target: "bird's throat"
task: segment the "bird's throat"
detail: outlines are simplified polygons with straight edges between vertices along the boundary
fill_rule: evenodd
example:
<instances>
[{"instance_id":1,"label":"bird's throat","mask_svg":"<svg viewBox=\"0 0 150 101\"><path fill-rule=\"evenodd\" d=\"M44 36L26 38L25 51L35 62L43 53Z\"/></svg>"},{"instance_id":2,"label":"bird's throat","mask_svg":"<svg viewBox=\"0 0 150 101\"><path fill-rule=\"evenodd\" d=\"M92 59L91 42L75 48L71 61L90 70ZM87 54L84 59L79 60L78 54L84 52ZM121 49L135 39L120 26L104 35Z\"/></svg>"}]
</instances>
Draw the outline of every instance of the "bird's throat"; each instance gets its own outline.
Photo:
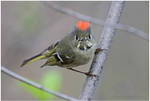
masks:
<instances>
[{"instance_id":1,"label":"bird's throat","mask_svg":"<svg viewBox=\"0 0 150 101\"><path fill-rule=\"evenodd\" d=\"M85 42L79 41L76 47L80 50L85 51L89 50L92 46L93 44L91 42L87 41Z\"/></svg>"}]
</instances>

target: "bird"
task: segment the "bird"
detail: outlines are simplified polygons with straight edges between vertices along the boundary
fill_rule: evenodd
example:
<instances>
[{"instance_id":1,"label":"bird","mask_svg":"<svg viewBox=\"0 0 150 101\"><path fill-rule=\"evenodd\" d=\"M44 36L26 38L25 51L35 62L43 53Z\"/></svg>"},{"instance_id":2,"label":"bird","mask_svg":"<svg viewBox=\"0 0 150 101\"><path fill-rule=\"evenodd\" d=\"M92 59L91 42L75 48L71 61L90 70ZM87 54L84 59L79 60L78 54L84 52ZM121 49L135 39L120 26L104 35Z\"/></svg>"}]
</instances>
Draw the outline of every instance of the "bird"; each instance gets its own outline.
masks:
<instances>
[{"instance_id":1,"label":"bird","mask_svg":"<svg viewBox=\"0 0 150 101\"><path fill-rule=\"evenodd\" d=\"M95 76L95 75L88 72L83 72L75 69L73 68L77 67L81 65L84 65L88 63L92 57L96 49L97 45L97 43L91 30L91 24L89 21L85 21L82 20L78 21L77 21L72 31L69 33L63 38L59 41L58 41L54 44L50 45L50 46L40 53L28 59L24 60L22 64L21 63L21 67L25 66L25 65L29 64L38 60L46 59L47 61L40 67L42 68L46 66L57 66L71 70L81 73L82 73L89 76ZM99 51L101 51L100 49Z\"/></svg>"}]
</instances>

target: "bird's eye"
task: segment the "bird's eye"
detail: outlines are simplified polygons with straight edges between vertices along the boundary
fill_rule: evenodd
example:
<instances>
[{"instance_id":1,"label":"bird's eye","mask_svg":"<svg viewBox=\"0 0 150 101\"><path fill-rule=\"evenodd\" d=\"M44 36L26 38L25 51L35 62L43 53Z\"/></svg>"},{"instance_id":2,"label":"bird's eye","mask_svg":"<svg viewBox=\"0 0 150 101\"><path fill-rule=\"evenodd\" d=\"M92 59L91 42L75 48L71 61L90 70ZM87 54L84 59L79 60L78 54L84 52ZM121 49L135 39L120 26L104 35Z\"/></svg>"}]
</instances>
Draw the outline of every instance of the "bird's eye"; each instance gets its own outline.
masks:
<instances>
[{"instance_id":1,"label":"bird's eye","mask_svg":"<svg viewBox=\"0 0 150 101\"><path fill-rule=\"evenodd\" d=\"M79 38L76 34L75 36L75 40L79 40Z\"/></svg>"},{"instance_id":2,"label":"bird's eye","mask_svg":"<svg viewBox=\"0 0 150 101\"><path fill-rule=\"evenodd\" d=\"M88 37L89 37L90 40L92 37L90 33Z\"/></svg>"}]
</instances>

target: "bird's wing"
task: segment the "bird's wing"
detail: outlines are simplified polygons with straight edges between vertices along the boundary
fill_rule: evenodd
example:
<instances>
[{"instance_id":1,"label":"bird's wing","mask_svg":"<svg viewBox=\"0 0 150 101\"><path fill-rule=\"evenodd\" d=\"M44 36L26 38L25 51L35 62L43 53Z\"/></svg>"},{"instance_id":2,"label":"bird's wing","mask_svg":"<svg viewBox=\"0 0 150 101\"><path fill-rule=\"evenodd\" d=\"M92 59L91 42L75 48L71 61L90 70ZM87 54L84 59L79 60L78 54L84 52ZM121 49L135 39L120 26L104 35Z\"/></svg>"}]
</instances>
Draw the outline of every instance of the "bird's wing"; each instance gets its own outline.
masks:
<instances>
[{"instance_id":1,"label":"bird's wing","mask_svg":"<svg viewBox=\"0 0 150 101\"><path fill-rule=\"evenodd\" d=\"M46 57L50 57L51 55L55 53L57 46L59 43L59 41L55 42L57 43L51 45L40 54L42 54L46 56Z\"/></svg>"},{"instance_id":2,"label":"bird's wing","mask_svg":"<svg viewBox=\"0 0 150 101\"><path fill-rule=\"evenodd\" d=\"M29 64L38 60L44 59L49 57L55 53L57 46L59 42L58 42L54 44L53 44L46 49L42 52L28 59L24 60L22 64L21 63L21 67L22 67L27 64Z\"/></svg>"}]
</instances>

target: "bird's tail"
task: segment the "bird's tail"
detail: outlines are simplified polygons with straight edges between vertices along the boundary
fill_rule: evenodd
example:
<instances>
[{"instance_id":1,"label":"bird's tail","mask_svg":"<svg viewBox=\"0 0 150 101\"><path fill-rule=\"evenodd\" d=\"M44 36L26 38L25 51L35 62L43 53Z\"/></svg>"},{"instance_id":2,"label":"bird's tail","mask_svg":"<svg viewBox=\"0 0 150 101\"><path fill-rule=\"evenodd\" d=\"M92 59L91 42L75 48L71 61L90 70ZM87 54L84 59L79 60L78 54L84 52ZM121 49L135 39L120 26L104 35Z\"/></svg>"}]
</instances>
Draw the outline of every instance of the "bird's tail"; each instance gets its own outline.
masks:
<instances>
[{"instance_id":1,"label":"bird's tail","mask_svg":"<svg viewBox=\"0 0 150 101\"><path fill-rule=\"evenodd\" d=\"M24 60L22 64L21 63L21 67L25 66L26 65L36 61L42 59L46 57L45 55L40 53L40 54L37 55L28 59Z\"/></svg>"}]
</instances>

